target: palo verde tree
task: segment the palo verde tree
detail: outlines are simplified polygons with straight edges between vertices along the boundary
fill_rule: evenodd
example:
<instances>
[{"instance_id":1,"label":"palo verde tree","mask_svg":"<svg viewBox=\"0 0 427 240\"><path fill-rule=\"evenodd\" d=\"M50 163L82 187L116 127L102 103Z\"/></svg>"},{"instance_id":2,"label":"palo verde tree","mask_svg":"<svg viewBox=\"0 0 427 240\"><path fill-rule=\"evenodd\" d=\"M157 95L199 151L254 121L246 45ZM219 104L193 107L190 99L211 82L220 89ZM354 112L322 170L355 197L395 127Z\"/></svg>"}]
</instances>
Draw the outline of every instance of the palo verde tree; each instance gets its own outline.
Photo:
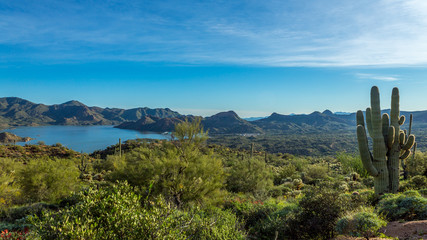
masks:
<instances>
[{"instance_id":1,"label":"palo verde tree","mask_svg":"<svg viewBox=\"0 0 427 240\"><path fill-rule=\"evenodd\" d=\"M200 151L207 139L208 135L201 124L201 118L198 117L190 122L187 119L184 121L175 125L175 130L172 135L172 141L176 155L173 167L167 171L163 176L167 178L163 180L163 186L168 192L175 204L179 207L185 202L194 201L201 201L207 197L214 197L223 186L225 179L225 174L223 170L222 161L214 155L212 151Z\"/></svg>"},{"instance_id":2,"label":"palo verde tree","mask_svg":"<svg viewBox=\"0 0 427 240\"><path fill-rule=\"evenodd\" d=\"M410 155L413 146L415 142L415 136L411 134L412 121L408 132L401 130L400 126L404 124L405 116L400 116L399 103L399 93L398 88L393 88L391 100L391 104L390 117L387 113L381 114L379 92L378 87L374 86L371 90L371 107L366 109L366 126L364 119L363 112L359 110L357 113L357 136L360 154L364 166L370 175L374 177L374 183L375 193L379 195L387 192L396 193L398 189L400 172L399 164L400 160L405 159ZM373 153L369 150L365 127L368 129L368 132L372 139L373 147Z\"/></svg>"},{"instance_id":3,"label":"palo verde tree","mask_svg":"<svg viewBox=\"0 0 427 240\"><path fill-rule=\"evenodd\" d=\"M149 191L151 195L163 195L166 199L171 201L179 208L188 203L212 201L221 193L225 180L225 175L221 159L215 156L211 150L202 151L203 145L207 138L207 133L202 129L200 117L190 122L186 120L176 125L171 141L163 141L159 144L138 148L126 154L120 158L116 156L106 159L112 161L113 171L108 178L113 181L118 180L127 180L131 185L139 186Z\"/></svg>"}]
</instances>

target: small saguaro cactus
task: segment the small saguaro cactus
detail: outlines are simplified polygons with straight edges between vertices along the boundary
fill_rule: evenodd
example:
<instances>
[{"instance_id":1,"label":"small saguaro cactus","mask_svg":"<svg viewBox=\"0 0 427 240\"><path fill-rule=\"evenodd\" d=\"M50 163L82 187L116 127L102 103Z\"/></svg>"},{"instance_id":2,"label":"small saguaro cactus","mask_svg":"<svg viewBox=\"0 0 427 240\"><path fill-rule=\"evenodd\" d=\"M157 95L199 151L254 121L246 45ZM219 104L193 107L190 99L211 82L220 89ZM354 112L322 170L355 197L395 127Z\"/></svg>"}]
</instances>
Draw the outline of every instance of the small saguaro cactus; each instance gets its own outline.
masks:
<instances>
[{"instance_id":1,"label":"small saguaro cactus","mask_svg":"<svg viewBox=\"0 0 427 240\"><path fill-rule=\"evenodd\" d=\"M369 149L367 137L365 129L365 124L363 112L359 110L357 113L357 136L360 154L364 166L369 174L374 177L374 183L375 193L378 195L386 193L396 193L399 186L400 171L399 166L400 160L406 159L410 154L415 141L415 136L411 134L412 120L411 117L409 132L400 130L400 126L404 124L405 116L400 116L399 103L399 92L398 88L393 88L391 100L391 104L390 117L387 113L381 114L379 92L378 87L374 86L371 90L371 107L366 109L366 127L372 139L373 149L372 154Z\"/></svg>"}]
</instances>

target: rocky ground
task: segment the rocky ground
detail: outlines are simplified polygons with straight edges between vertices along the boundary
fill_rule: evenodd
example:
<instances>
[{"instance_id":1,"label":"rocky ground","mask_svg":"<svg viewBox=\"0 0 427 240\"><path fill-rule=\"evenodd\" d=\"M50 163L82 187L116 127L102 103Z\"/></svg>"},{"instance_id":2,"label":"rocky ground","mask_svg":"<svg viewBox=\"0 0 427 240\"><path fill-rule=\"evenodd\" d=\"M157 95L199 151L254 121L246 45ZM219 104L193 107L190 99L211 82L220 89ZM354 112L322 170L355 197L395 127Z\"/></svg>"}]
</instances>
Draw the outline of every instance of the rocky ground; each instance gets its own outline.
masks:
<instances>
[{"instance_id":1,"label":"rocky ground","mask_svg":"<svg viewBox=\"0 0 427 240\"><path fill-rule=\"evenodd\" d=\"M380 231L385 234L385 235L395 239L404 240L414 240L427 239L427 220L423 220L421 221L414 221L402 222L396 221L388 223L389 224ZM334 240L360 240L366 238L362 238L346 237L340 236ZM369 238L373 240L387 239L388 238Z\"/></svg>"}]
</instances>

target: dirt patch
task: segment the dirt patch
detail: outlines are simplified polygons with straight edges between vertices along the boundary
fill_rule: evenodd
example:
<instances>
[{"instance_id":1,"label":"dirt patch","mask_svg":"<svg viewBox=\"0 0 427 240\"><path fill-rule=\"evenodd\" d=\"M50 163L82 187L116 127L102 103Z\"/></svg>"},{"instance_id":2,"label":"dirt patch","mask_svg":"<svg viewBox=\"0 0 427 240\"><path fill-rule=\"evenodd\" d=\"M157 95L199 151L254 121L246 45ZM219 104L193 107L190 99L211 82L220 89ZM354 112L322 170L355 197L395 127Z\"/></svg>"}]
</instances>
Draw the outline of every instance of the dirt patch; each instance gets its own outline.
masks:
<instances>
[{"instance_id":1,"label":"dirt patch","mask_svg":"<svg viewBox=\"0 0 427 240\"><path fill-rule=\"evenodd\" d=\"M400 222L396 221L388 223L387 226L380 230L380 232L385 234L385 235L390 237L397 238L400 240L421 240L419 239L427 240L427 220L423 220L421 221L416 221ZM361 240L366 238L362 238L348 237L341 236L334 239L337 240ZM369 238L372 240L381 240L386 238Z\"/></svg>"},{"instance_id":2,"label":"dirt patch","mask_svg":"<svg viewBox=\"0 0 427 240\"><path fill-rule=\"evenodd\" d=\"M392 237L397 237L401 240L412 240L427 239L427 220L424 220L420 221L398 222L396 221L388 223L386 227L380 232L382 232L386 235Z\"/></svg>"}]
</instances>

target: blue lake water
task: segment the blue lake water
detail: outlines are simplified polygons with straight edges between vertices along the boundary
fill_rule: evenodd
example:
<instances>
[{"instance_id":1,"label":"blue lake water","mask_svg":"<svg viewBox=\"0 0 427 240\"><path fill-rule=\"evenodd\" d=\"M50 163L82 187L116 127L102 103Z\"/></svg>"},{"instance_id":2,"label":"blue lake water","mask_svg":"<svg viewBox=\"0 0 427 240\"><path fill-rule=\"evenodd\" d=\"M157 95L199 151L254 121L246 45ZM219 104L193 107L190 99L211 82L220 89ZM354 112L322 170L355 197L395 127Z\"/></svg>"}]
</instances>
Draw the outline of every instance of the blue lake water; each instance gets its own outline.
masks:
<instances>
[{"instance_id":1,"label":"blue lake water","mask_svg":"<svg viewBox=\"0 0 427 240\"><path fill-rule=\"evenodd\" d=\"M48 145L59 143L78 152L82 151L86 153L91 153L96 150L104 149L108 146L118 143L120 137L123 142L129 139L143 138L154 139L170 139L170 135L166 135L155 133L145 132L141 132L133 130L119 129L112 126L39 126L35 127L19 127L12 129L6 129L5 131L13 133L21 137L30 137L35 139L25 143L16 143L20 145L31 144L35 144L40 141L42 141Z\"/></svg>"}]
</instances>

